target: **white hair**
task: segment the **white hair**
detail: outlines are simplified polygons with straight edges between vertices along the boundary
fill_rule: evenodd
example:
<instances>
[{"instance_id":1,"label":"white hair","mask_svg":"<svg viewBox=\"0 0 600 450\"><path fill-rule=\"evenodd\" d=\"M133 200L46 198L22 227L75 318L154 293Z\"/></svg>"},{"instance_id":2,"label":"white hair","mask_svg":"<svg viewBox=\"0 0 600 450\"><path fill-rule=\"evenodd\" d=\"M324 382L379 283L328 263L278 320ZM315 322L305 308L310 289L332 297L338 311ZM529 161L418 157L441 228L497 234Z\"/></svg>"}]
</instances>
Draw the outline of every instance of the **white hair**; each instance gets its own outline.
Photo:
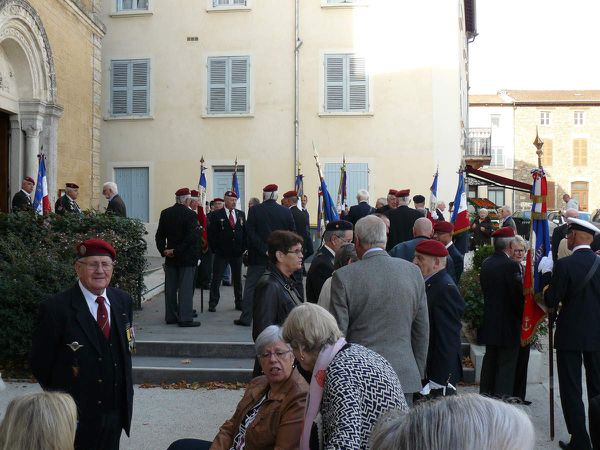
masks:
<instances>
[{"instance_id":1,"label":"white hair","mask_svg":"<svg viewBox=\"0 0 600 450\"><path fill-rule=\"evenodd\" d=\"M118 190L117 185L115 182L109 181L110 182L106 182L103 184L103 188L104 188L108 187L115 195L118 194Z\"/></svg>"},{"instance_id":2,"label":"white hair","mask_svg":"<svg viewBox=\"0 0 600 450\"><path fill-rule=\"evenodd\" d=\"M504 210L510 215L512 211L510 206L505 205L503 206L502 207L503 211Z\"/></svg>"},{"instance_id":3,"label":"white hair","mask_svg":"<svg viewBox=\"0 0 600 450\"><path fill-rule=\"evenodd\" d=\"M379 218L373 215L368 215L357 221L354 232L363 247L368 248L379 247L384 249L387 241L387 229L385 223Z\"/></svg>"},{"instance_id":4,"label":"white hair","mask_svg":"<svg viewBox=\"0 0 600 450\"><path fill-rule=\"evenodd\" d=\"M260 355L267 346L272 345L280 341L285 342L282 335L282 328L277 325L270 325L263 330L257 337L255 343L255 350L257 355ZM287 344L289 348L289 344Z\"/></svg>"},{"instance_id":5,"label":"white hair","mask_svg":"<svg viewBox=\"0 0 600 450\"><path fill-rule=\"evenodd\" d=\"M176 196L176 203L183 204L185 204L186 201L191 198L191 195L187 194L188 195Z\"/></svg>"},{"instance_id":6,"label":"white hair","mask_svg":"<svg viewBox=\"0 0 600 450\"><path fill-rule=\"evenodd\" d=\"M358 189L357 195L356 197L358 202L364 201L368 201L370 197L369 193L367 190L361 189L359 191Z\"/></svg>"},{"instance_id":7,"label":"white hair","mask_svg":"<svg viewBox=\"0 0 600 450\"><path fill-rule=\"evenodd\" d=\"M410 198L409 196L404 196L406 197L397 197L399 206L400 205L407 205L409 204L411 199Z\"/></svg>"},{"instance_id":8,"label":"white hair","mask_svg":"<svg viewBox=\"0 0 600 450\"><path fill-rule=\"evenodd\" d=\"M263 201L270 200L277 200L278 196L278 191L273 191L271 192L263 192Z\"/></svg>"}]
</instances>

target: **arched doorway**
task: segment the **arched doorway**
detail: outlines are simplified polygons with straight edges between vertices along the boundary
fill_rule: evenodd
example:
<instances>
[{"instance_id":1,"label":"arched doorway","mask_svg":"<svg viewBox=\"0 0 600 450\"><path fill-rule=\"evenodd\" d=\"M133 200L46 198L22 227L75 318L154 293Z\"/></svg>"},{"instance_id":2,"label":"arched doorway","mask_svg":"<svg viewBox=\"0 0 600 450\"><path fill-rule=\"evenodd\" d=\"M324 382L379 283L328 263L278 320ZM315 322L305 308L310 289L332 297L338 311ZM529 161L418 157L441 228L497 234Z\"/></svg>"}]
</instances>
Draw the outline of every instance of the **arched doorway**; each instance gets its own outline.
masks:
<instances>
[{"instance_id":1,"label":"arched doorway","mask_svg":"<svg viewBox=\"0 0 600 450\"><path fill-rule=\"evenodd\" d=\"M4 182L0 183L0 210L5 211L9 200L20 188L20 183L24 176L37 177L37 156L41 151L46 155L49 189L51 195L56 192L57 134L58 121L63 109L56 104L56 84L54 66L49 42L40 17L31 5L25 0L0 0L0 176L4 164L7 175ZM3 133L8 137L3 141ZM4 141L6 149L2 151Z\"/></svg>"}]
</instances>

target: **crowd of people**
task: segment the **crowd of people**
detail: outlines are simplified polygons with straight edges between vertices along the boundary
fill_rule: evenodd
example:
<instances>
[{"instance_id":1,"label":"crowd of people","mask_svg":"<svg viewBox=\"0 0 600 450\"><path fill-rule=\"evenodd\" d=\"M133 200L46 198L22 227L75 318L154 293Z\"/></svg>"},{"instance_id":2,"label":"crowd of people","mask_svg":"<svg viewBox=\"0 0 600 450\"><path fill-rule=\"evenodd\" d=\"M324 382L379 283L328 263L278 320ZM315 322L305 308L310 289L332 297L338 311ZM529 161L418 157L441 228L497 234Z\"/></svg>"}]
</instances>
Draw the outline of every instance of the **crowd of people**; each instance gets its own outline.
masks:
<instances>
[{"instance_id":1,"label":"crowd of people","mask_svg":"<svg viewBox=\"0 0 600 450\"><path fill-rule=\"evenodd\" d=\"M242 312L234 325L251 326L256 353L254 376L232 417L223 424L211 442L184 438L173 443L169 450L208 449L410 449L533 449L535 434L529 417L511 403L525 404L529 347L520 346L523 295L524 257L529 244L518 235L508 207L501 208L502 225L494 230L484 210L473 223L472 232L492 241L495 253L483 262L480 281L485 303L480 339L486 348L481 375L480 395L461 395L458 383L462 377L461 330L465 304L458 287L464 268L464 253L453 241L453 226L441 201L434 212L426 210L424 196L411 197L408 189L390 191L377 209L369 205L368 191L358 191L357 202L340 220L328 222L309 269L305 271L304 260L313 253L306 202L296 191L285 192L280 205L277 185L264 186L262 203L253 199L246 214L236 207L237 193L228 190L203 221L198 192L181 187L175 194L175 204L162 212L155 238L158 250L165 258L165 323L188 327L200 326L193 308L193 292L198 282L210 283L209 313L216 311L227 265L234 289L234 308ZM133 402L130 355L135 346L130 296L109 286L117 255L110 243L94 238L77 245L75 267L78 283L41 304L30 356L31 369L44 390L69 393L78 407L78 426L72 432L72 405L63 396L13 400L0 427L0 449L20 449L7 430L23 427L15 412L20 408L64 418L65 423L55 428L71 430L69 446L46 446L41 448L118 449L122 429L129 433ZM568 257L546 256L539 265L546 288L543 301L550 309L562 305L557 324L556 343L561 403L571 441L559 443L565 449L589 449L600 444L593 425L588 435L581 393L581 365L585 364L589 403L600 393L600 332L594 319L600 319L600 259L590 247L600 231L593 224L576 218L571 209L565 225L554 230L553 242L567 241ZM51 400L64 411L59 414L37 405ZM212 254L210 271L202 268L208 252ZM40 435L53 433L39 423ZM247 265L246 278L242 283L242 265ZM590 406L590 421L597 411Z\"/></svg>"}]
</instances>

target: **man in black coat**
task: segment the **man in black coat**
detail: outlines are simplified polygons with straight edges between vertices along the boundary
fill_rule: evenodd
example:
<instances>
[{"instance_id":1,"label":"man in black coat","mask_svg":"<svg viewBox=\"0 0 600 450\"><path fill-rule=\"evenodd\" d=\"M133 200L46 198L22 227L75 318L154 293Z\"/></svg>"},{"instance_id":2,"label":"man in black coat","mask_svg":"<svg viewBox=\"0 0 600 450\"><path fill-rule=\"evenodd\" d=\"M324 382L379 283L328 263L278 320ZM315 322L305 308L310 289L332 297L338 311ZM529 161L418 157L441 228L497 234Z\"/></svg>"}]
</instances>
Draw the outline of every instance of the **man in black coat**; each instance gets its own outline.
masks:
<instances>
[{"instance_id":1,"label":"man in black coat","mask_svg":"<svg viewBox=\"0 0 600 450\"><path fill-rule=\"evenodd\" d=\"M585 411L581 396L582 362L585 367L588 402L600 394L600 328L598 324L600 320L600 257L589 248L594 236L599 234L600 230L587 221L574 218L567 218L569 229L567 235L568 249L574 251L571 255L557 260L553 265L544 257L538 266L543 275L543 283L549 285L544 294L544 301L549 308L556 308L561 305L556 324L554 343L556 350L558 375L561 403L568 432L572 436L569 444L559 440L560 447L564 449L591 449L590 438L586 429Z\"/></svg>"},{"instance_id":2,"label":"man in black coat","mask_svg":"<svg viewBox=\"0 0 600 450\"><path fill-rule=\"evenodd\" d=\"M108 201L106 212L120 217L127 217L126 206L123 200L119 195L118 190L116 183L112 182L104 183L102 192L104 196Z\"/></svg>"},{"instance_id":3,"label":"man in black coat","mask_svg":"<svg viewBox=\"0 0 600 450\"><path fill-rule=\"evenodd\" d=\"M193 300L195 273L200 254L200 230L196 214L188 207L190 200L190 189L182 188L175 193L176 203L172 206L162 211L160 217L155 239L158 252L165 257L165 320L168 325L177 323L181 327L193 327L200 326L200 322L193 320Z\"/></svg>"},{"instance_id":4,"label":"man in black coat","mask_svg":"<svg viewBox=\"0 0 600 450\"><path fill-rule=\"evenodd\" d=\"M272 231L279 230L295 231L295 226L291 210L277 203L278 193L278 185L270 184L263 188L263 202L250 209L246 225L248 256L248 266L242 301L242 312L239 319L234 320L234 324L244 326L250 326L252 321L254 294L256 284L264 272L268 263L267 250L267 239Z\"/></svg>"},{"instance_id":5,"label":"man in black coat","mask_svg":"<svg viewBox=\"0 0 600 450\"><path fill-rule=\"evenodd\" d=\"M440 241L447 248L449 255L448 263L446 268L448 273L452 278L457 286L459 286L460 278L464 270L464 257L453 243L452 238L454 227L450 222L442 221L434 223L434 232L433 239ZM449 270L449 266L451 266L451 270Z\"/></svg>"},{"instance_id":6,"label":"man in black coat","mask_svg":"<svg viewBox=\"0 0 600 450\"><path fill-rule=\"evenodd\" d=\"M235 208L238 196L234 191L227 191L224 195L224 207L211 213L210 223L208 229L208 237L211 249L214 255L212 278L210 290L209 312L215 312L220 298L220 286L226 266L230 264L234 291L235 308L241 311L242 297L242 283L241 279L242 255L246 247L246 221L244 212Z\"/></svg>"},{"instance_id":7,"label":"man in black coat","mask_svg":"<svg viewBox=\"0 0 600 450\"><path fill-rule=\"evenodd\" d=\"M551 243L552 251L553 261L558 261L558 251L560 243L567 236L568 228L568 224L566 221L565 223L556 227L553 231L551 239ZM564 216L565 220L569 218L578 218L578 211L572 208L565 210Z\"/></svg>"},{"instance_id":8,"label":"man in black coat","mask_svg":"<svg viewBox=\"0 0 600 450\"><path fill-rule=\"evenodd\" d=\"M74 286L40 303L39 317L32 339L32 348L29 356L32 372L44 390L55 390L69 393L76 401L78 412L78 423L75 444L76 450L118 450L122 428L129 435L132 415L133 395L131 354L135 347L132 325L132 299L128 294L118 289L108 287L113 273L115 250L109 243L98 239L91 239L78 244L75 269L80 280Z\"/></svg>"},{"instance_id":9,"label":"man in black coat","mask_svg":"<svg viewBox=\"0 0 600 450\"><path fill-rule=\"evenodd\" d=\"M521 272L518 263L510 259L510 244L514 237L514 231L509 227L505 227L493 232L495 253L483 262L480 274L480 279L484 300L484 310L483 325L480 331L481 343L487 346L482 365L480 387L480 393L493 396L502 397L512 396L515 380L516 369L520 345L520 338L523 308L523 288Z\"/></svg>"},{"instance_id":10,"label":"man in black coat","mask_svg":"<svg viewBox=\"0 0 600 450\"><path fill-rule=\"evenodd\" d=\"M82 215L81 209L76 201L79 193L79 186L74 183L66 183L65 194L58 198L55 204L55 213L60 215L69 214L73 214Z\"/></svg>"},{"instance_id":11,"label":"man in black coat","mask_svg":"<svg viewBox=\"0 0 600 450\"><path fill-rule=\"evenodd\" d=\"M332 276L334 259L336 251L344 245L353 241L353 227L352 223L342 220L337 221L332 221L327 224L323 237L323 244L313 259L307 275L306 284L306 293L307 301L313 303L318 303L319 296L323 285L326 280Z\"/></svg>"},{"instance_id":12,"label":"man in black coat","mask_svg":"<svg viewBox=\"0 0 600 450\"><path fill-rule=\"evenodd\" d=\"M465 303L457 287L445 269L448 253L447 249L441 242L433 240L425 240L416 245L414 263L419 267L425 281L429 319L429 343L425 378L428 382L432 397L452 394L456 391L445 389L450 382L455 388L462 375L461 341L460 337L462 326L461 320L465 309Z\"/></svg>"},{"instance_id":13,"label":"man in black coat","mask_svg":"<svg viewBox=\"0 0 600 450\"><path fill-rule=\"evenodd\" d=\"M396 209L389 211L388 216L390 220L390 231L386 247L386 250L390 250L399 243L413 239L412 229L414 224L417 219L424 216L420 212L408 206L410 202L410 190L408 189L398 191L397 195L398 199L398 206Z\"/></svg>"},{"instance_id":14,"label":"man in black coat","mask_svg":"<svg viewBox=\"0 0 600 450\"><path fill-rule=\"evenodd\" d=\"M375 208L369 205L368 202L370 197L368 191L361 189L357 192L357 196L356 196L358 204L350 207L348 215L346 219L354 225L361 218L376 212Z\"/></svg>"},{"instance_id":15,"label":"man in black coat","mask_svg":"<svg viewBox=\"0 0 600 450\"><path fill-rule=\"evenodd\" d=\"M33 205L31 197L31 193L33 192L35 183L32 177L26 176L22 182L21 189L13 196L12 203L12 212L23 211L33 211Z\"/></svg>"}]
</instances>

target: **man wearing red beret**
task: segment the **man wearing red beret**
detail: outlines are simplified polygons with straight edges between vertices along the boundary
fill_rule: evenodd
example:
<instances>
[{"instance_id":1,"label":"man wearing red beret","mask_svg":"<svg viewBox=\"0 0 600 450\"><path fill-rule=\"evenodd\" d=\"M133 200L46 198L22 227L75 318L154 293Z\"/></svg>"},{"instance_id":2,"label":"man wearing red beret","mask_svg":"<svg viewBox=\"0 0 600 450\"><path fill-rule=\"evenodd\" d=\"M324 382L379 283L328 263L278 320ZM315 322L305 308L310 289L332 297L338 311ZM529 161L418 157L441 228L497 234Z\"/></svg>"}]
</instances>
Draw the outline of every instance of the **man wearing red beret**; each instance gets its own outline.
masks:
<instances>
[{"instance_id":1,"label":"man wearing red beret","mask_svg":"<svg viewBox=\"0 0 600 450\"><path fill-rule=\"evenodd\" d=\"M201 322L193 321L193 301L195 273L201 250L200 235L200 230L196 214L188 207L191 195L189 188L181 188L175 192L176 204L162 211L155 237L156 247L165 258L165 320L167 324L177 324L181 327L199 327Z\"/></svg>"},{"instance_id":2,"label":"man wearing red beret","mask_svg":"<svg viewBox=\"0 0 600 450\"><path fill-rule=\"evenodd\" d=\"M75 200L78 198L79 190L79 186L74 183L66 183L65 188L65 194L58 199L55 204L55 213L62 215L67 213L72 214L82 215L81 209Z\"/></svg>"},{"instance_id":3,"label":"man wearing red beret","mask_svg":"<svg viewBox=\"0 0 600 450\"><path fill-rule=\"evenodd\" d=\"M492 235L495 252L483 262L480 273L480 281L484 299L484 309L483 324L480 330L480 342L486 346L486 352L484 357L481 371L480 392L482 394L500 397L513 397L516 369L520 345L520 338L523 309L523 287L521 271L518 263L512 260L510 244L514 238L514 231L508 226L495 231Z\"/></svg>"},{"instance_id":4,"label":"man wearing red beret","mask_svg":"<svg viewBox=\"0 0 600 450\"><path fill-rule=\"evenodd\" d=\"M397 199L396 195L398 191L394 189L389 189L387 197L387 204L378 209L377 212L383 214L388 215L390 211L396 208L397 208Z\"/></svg>"},{"instance_id":5,"label":"man wearing red beret","mask_svg":"<svg viewBox=\"0 0 600 450\"><path fill-rule=\"evenodd\" d=\"M12 212L23 211L33 211L33 204L31 198L31 193L33 192L35 183L32 177L26 176L22 181L21 189L15 194L12 200Z\"/></svg>"},{"instance_id":6,"label":"man wearing red beret","mask_svg":"<svg viewBox=\"0 0 600 450\"><path fill-rule=\"evenodd\" d=\"M448 255L447 249L441 242L433 240L425 240L418 243L415 249L414 263L419 267L424 278L428 305L429 325L429 344L427 358L425 379L429 381L421 393L433 397L456 394L456 389L448 388L448 382L455 388L462 375L461 342L460 336L462 327L461 321L465 308L465 303L456 285L445 269Z\"/></svg>"},{"instance_id":7,"label":"man wearing red beret","mask_svg":"<svg viewBox=\"0 0 600 450\"><path fill-rule=\"evenodd\" d=\"M99 239L89 239L77 245L75 268L79 280L73 287L40 303L39 319L33 334L30 355L30 365L34 375L44 390L63 391L71 395L77 404L78 414L78 423L75 441L75 450L118 450L122 428L129 435L132 414L133 394L131 353L135 348L134 332L132 325L132 299L126 292L109 287L114 268L116 253L111 244Z\"/></svg>"},{"instance_id":8,"label":"man wearing red beret","mask_svg":"<svg viewBox=\"0 0 600 450\"><path fill-rule=\"evenodd\" d=\"M396 245L402 242L408 241L414 237L412 231L413 225L418 218L423 217L423 214L416 210L408 206L410 203L410 189L406 189L400 190L396 194L398 206L396 209L389 211L388 216L390 219L390 231L386 248L389 251Z\"/></svg>"}]
</instances>

